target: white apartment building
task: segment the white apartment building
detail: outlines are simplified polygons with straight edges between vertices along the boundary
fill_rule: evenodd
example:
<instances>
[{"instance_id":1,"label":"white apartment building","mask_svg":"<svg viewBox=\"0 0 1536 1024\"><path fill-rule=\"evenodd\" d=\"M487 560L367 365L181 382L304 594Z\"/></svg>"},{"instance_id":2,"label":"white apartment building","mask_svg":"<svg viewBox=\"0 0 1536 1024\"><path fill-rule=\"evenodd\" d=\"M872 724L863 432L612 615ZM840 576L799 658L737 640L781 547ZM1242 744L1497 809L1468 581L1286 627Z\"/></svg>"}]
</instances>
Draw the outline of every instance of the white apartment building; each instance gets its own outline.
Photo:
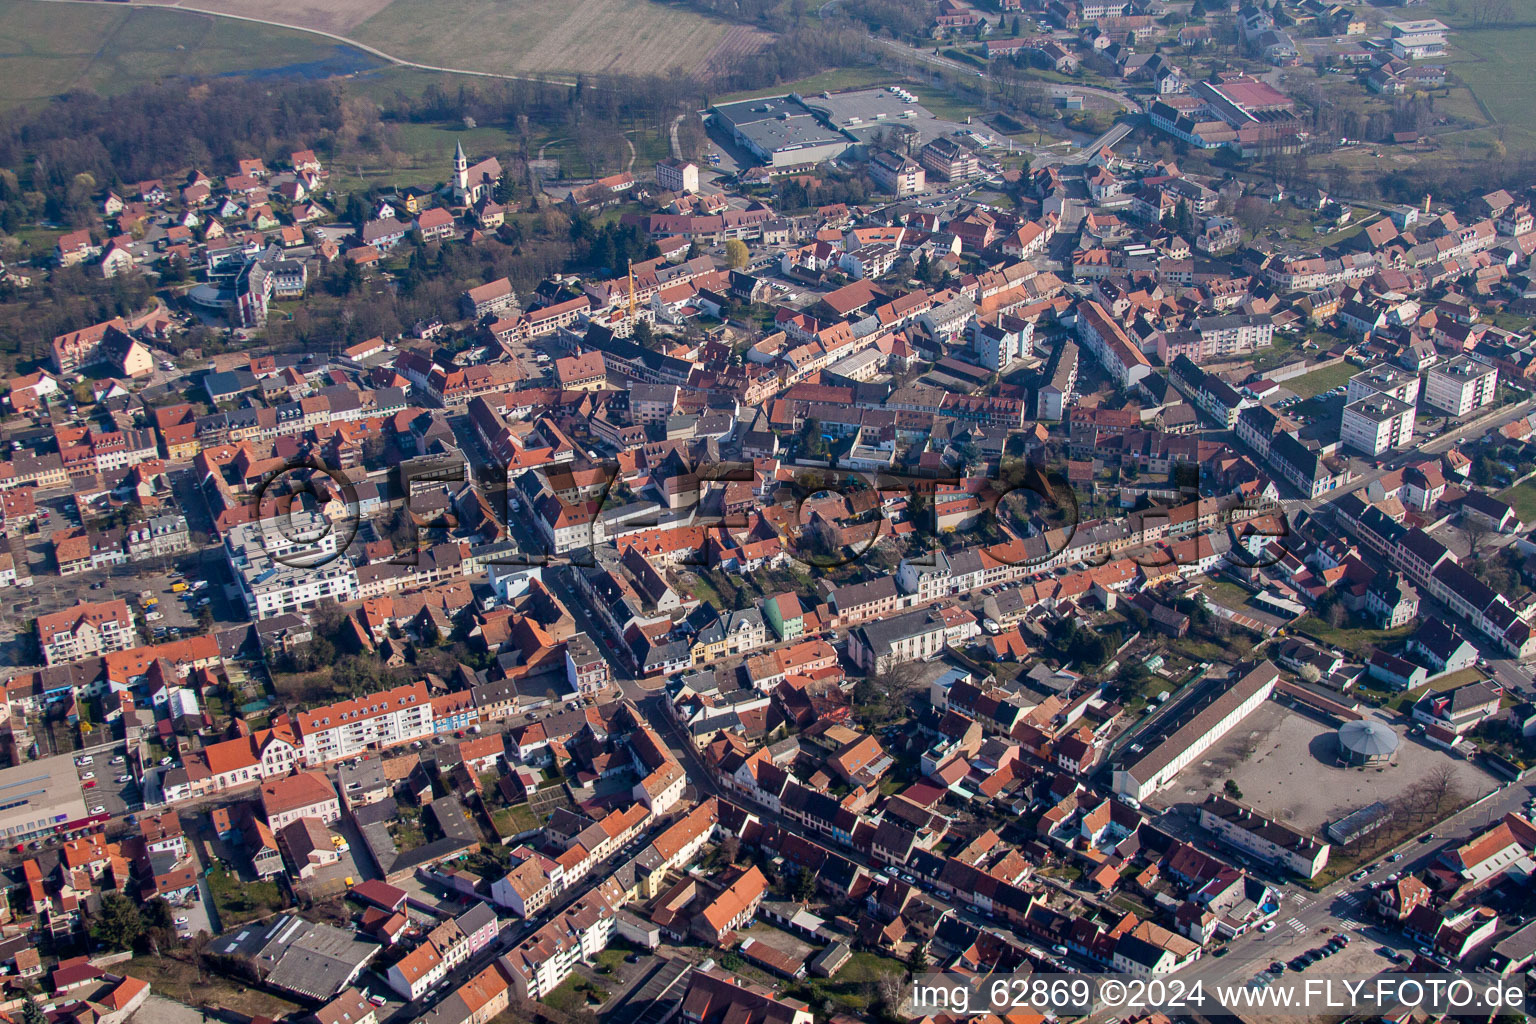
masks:
<instances>
[{"instance_id":1,"label":"white apartment building","mask_svg":"<svg viewBox=\"0 0 1536 1024\"><path fill-rule=\"evenodd\" d=\"M1269 819L1247 807L1211 793L1201 806L1199 818L1201 826L1216 835L1229 845L1270 864L1279 864L1289 871L1306 878L1314 878L1327 863L1331 848L1280 822Z\"/></svg>"},{"instance_id":2,"label":"white apartment building","mask_svg":"<svg viewBox=\"0 0 1536 1024\"><path fill-rule=\"evenodd\" d=\"M947 645L946 629L942 619L925 609L866 623L855 629L849 637L848 650L850 659L867 671L887 671L893 666L909 662L930 659L944 650Z\"/></svg>"},{"instance_id":3,"label":"white apartment building","mask_svg":"<svg viewBox=\"0 0 1536 1024\"><path fill-rule=\"evenodd\" d=\"M616 924L615 912L600 895L593 893L576 902L504 956L501 961L511 978L514 990L520 999L541 1000L561 984L578 962L595 956L606 948L614 933Z\"/></svg>"},{"instance_id":4,"label":"white apartment building","mask_svg":"<svg viewBox=\"0 0 1536 1024\"><path fill-rule=\"evenodd\" d=\"M668 191L680 193L696 193L699 189L699 169L695 164L675 158L669 157L656 163L656 180L659 187Z\"/></svg>"},{"instance_id":5,"label":"white apartment building","mask_svg":"<svg viewBox=\"0 0 1536 1024\"><path fill-rule=\"evenodd\" d=\"M1374 365L1352 376L1347 383L1346 405L1376 395L1385 395L1408 405L1416 405L1420 391L1420 381L1418 375L1383 362Z\"/></svg>"},{"instance_id":6,"label":"white apartment building","mask_svg":"<svg viewBox=\"0 0 1536 1024\"><path fill-rule=\"evenodd\" d=\"M248 612L253 619L261 620L287 612L296 612L316 607L322 600L344 603L360 599L357 574L350 565L338 562L317 568L301 568L278 565L262 558L243 567L236 574Z\"/></svg>"},{"instance_id":7,"label":"white apartment building","mask_svg":"<svg viewBox=\"0 0 1536 1024\"><path fill-rule=\"evenodd\" d=\"M920 164L906 157L888 152L879 152L869 160L868 169L871 177L886 191L900 198L912 195L924 190L926 183L926 171Z\"/></svg>"},{"instance_id":8,"label":"white apartment building","mask_svg":"<svg viewBox=\"0 0 1536 1024\"><path fill-rule=\"evenodd\" d=\"M1151 373L1150 363L1137 346L1133 344L1123 330L1096 301L1086 300L1078 304L1076 331L1079 342L1090 351L1112 377L1123 387L1128 387Z\"/></svg>"},{"instance_id":9,"label":"white apartment building","mask_svg":"<svg viewBox=\"0 0 1536 1024\"><path fill-rule=\"evenodd\" d=\"M1496 399L1498 378L1497 368L1463 355L1429 368L1426 379L1425 403L1452 416L1461 416L1492 403Z\"/></svg>"},{"instance_id":10,"label":"white apartment building","mask_svg":"<svg viewBox=\"0 0 1536 1024\"><path fill-rule=\"evenodd\" d=\"M501 878L494 880L491 889L492 898L498 906L509 910L523 919L531 918L542 910L561 887L545 868L542 856L534 852L526 859L516 864ZM550 860L549 867L558 869L558 865Z\"/></svg>"},{"instance_id":11,"label":"white apartment building","mask_svg":"<svg viewBox=\"0 0 1536 1024\"><path fill-rule=\"evenodd\" d=\"M1006 371L1015 360L1027 358L1031 355L1034 331L1034 321L1024 321L1018 329L1010 329L999 324L987 324L978 319L971 322L973 347L984 366L995 371Z\"/></svg>"},{"instance_id":12,"label":"white apartment building","mask_svg":"<svg viewBox=\"0 0 1536 1024\"><path fill-rule=\"evenodd\" d=\"M1226 314L1199 318L1193 323L1192 328L1200 334L1202 350L1207 358L1251 351L1272 346L1274 326L1273 319L1268 315Z\"/></svg>"},{"instance_id":13,"label":"white apartment building","mask_svg":"<svg viewBox=\"0 0 1536 1024\"><path fill-rule=\"evenodd\" d=\"M555 554L565 554L571 551L601 545L607 538L603 520L597 513L597 501L566 502L550 492L539 497L535 515L535 523Z\"/></svg>"},{"instance_id":14,"label":"white apartment building","mask_svg":"<svg viewBox=\"0 0 1536 1024\"><path fill-rule=\"evenodd\" d=\"M236 526L227 533L224 543L227 558L249 614L256 620L312 608L324 599L342 603L358 599L358 578L350 563L336 554L336 530L321 514L298 509L283 521L268 519Z\"/></svg>"},{"instance_id":15,"label":"white apartment building","mask_svg":"<svg viewBox=\"0 0 1536 1024\"><path fill-rule=\"evenodd\" d=\"M1342 442L1368 455L1374 456L1412 441L1415 418L1415 407L1385 395L1378 395L1347 404L1343 411L1340 435Z\"/></svg>"},{"instance_id":16,"label":"white apartment building","mask_svg":"<svg viewBox=\"0 0 1536 1024\"><path fill-rule=\"evenodd\" d=\"M126 602L119 599L100 603L83 603L61 611L39 616L37 622L39 644L46 666L62 664L138 646L139 638Z\"/></svg>"},{"instance_id":17,"label":"white apartment building","mask_svg":"<svg viewBox=\"0 0 1536 1024\"><path fill-rule=\"evenodd\" d=\"M316 766L354 756L369 750L382 749L431 737L434 730L431 702L424 682L419 682L298 713L295 717L304 759L309 766Z\"/></svg>"}]
</instances>

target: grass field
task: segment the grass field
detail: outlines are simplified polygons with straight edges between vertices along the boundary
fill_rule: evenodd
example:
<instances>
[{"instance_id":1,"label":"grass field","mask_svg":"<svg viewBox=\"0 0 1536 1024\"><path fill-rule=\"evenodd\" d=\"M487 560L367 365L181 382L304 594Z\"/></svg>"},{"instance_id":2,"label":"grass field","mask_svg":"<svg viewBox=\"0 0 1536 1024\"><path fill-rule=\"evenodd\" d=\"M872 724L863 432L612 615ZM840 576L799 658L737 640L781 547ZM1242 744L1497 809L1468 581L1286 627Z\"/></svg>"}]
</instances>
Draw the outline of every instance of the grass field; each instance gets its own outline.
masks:
<instances>
[{"instance_id":1,"label":"grass field","mask_svg":"<svg viewBox=\"0 0 1536 1024\"><path fill-rule=\"evenodd\" d=\"M396 0L348 31L348 36L398 57L432 65L501 73L562 72L658 73L699 71L720 55L750 53L769 38L751 29L730 26L684 9L643 0L521 0L517 4L482 0ZM221 0L232 5L262 10L267 0ZM365 5L376 0L351 0Z\"/></svg>"},{"instance_id":2,"label":"grass field","mask_svg":"<svg viewBox=\"0 0 1536 1024\"><path fill-rule=\"evenodd\" d=\"M1536 481L1526 481L1500 493L1497 497L1508 504L1515 510L1524 523L1536 522Z\"/></svg>"},{"instance_id":3,"label":"grass field","mask_svg":"<svg viewBox=\"0 0 1536 1024\"><path fill-rule=\"evenodd\" d=\"M1347 362L1342 362L1283 382L1281 386L1305 398L1312 397L1347 383L1349 377L1359 372L1359 368Z\"/></svg>"},{"instance_id":4,"label":"grass field","mask_svg":"<svg viewBox=\"0 0 1536 1024\"><path fill-rule=\"evenodd\" d=\"M1529 57L1536 44L1536 20L1531 17L1532 5L1528 2L1513 4L1520 21L1512 25L1474 26L1468 15L1472 5L1444 0L1435 0L1429 6L1435 15L1454 29L1448 37L1448 54L1443 63L1465 83L1495 121L1509 126L1505 141L1510 149L1536 147L1536 105L1530 101L1536 93L1536 65ZM1428 16L1415 13L1412 17Z\"/></svg>"},{"instance_id":5,"label":"grass field","mask_svg":"<svg viewBox=\"0 0 1536 1024\"><path fill-rule=\"evenodd\" d=\"M902 81L902 76L893 74L887 70L872 65L838 69L815 75L798 81L752 90L711 97L711 101L716 103L731 102L767 96L781 95L792 92L808 95L825 91L836 92L887 84Z\"/></svg>"},{"instance_id":6,"label":"grass field","mask_svg":"<svg viewBox=\"0 0 1536 1024\"><path fill-rule=\"evenodd\" d=\"M377 60L306 33L246 24L210 16L113 4L38 3L33 0L0 0L0 105L30 104L78 87L104 93L121 92L166 76L205 75L285 69L313 69L317 74L333 63L337 73L378 65Z\"/></svg>"},{"instance_id":7,"label":"grass field","mask_svg":"<svg viewBox=\"0 0 1536 1024\"><path fill-rule=\"evenodd\" d=\"M1307 615L1296 621L1294 625L1295 631L1312 637L1320 642L1359 656L1371 646L1380 646L1408 636L1417 628L1415 623L1389 630L1345 627L1334 628L1315 616Z\"/></svg>"}]
</instances>

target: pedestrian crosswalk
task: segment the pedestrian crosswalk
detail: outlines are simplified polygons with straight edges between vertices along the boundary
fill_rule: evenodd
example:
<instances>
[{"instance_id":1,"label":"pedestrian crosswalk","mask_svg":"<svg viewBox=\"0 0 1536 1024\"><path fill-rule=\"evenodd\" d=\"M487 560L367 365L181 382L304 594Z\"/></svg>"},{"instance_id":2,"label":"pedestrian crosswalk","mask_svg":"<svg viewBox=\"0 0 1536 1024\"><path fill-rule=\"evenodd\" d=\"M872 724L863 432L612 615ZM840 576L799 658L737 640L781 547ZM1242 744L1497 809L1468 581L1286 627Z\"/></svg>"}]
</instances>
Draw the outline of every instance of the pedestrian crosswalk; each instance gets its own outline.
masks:
<instances>
[{"instance_id":1,"label":"pedestrian crosswalk","mask_svg":"<svg viewBox=\"0 0 1536 1024\"><path fill-rule=\"evenodd\" d=\"M1310 928L1296 917L1291 917L1285 922L1286 926L1293 930L1299 935L1306 935Z\"/></svg>"},{"instance_id":2,"label":"pedestrian crosswalk","mask_svg":"<svg viewBox=\"0 0 1536 1024\"><path fill-rule=\"evenodd\" d=\"M1353 907L1357 906L1362 902L1362 898L1359 893L1351 892L1340 897L1340 903L1348 907Z\"/></svg>"},{"instance_id":3,"label":"pedestrian crosswalk","mask_svg":"<svg viewBox=\"0 0 1536 1024\"><path fill-rule=\"evenodd\" d=\"M1311 902L1310 898L1299 892L1293 892L1289 898L1298 905L1298 908L1304 908Z\"/></svg>"}]
</instances>

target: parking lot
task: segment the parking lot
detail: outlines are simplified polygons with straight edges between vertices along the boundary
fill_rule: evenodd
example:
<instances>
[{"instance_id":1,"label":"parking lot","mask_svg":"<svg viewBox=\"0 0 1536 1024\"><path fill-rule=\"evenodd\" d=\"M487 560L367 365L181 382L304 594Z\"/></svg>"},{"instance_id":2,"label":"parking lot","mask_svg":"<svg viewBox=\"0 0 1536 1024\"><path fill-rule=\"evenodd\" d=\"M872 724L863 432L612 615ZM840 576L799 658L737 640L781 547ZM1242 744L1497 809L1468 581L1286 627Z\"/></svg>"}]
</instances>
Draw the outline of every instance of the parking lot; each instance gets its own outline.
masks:
<instances>
[{"instance_id":1,"label":"parking lot","mask_svg":"<svg viewBox=\"0 0 1536 1024\"><path fill-rule=\"evenodd\" d=\"M81 781L83 795L88 811L94 814L105 812L117 817L142 806L143 800L138 783L133 777L122 748L116 745L110 750L80 756L75 759L77 773Z\"/></svg>"}]
</instances>

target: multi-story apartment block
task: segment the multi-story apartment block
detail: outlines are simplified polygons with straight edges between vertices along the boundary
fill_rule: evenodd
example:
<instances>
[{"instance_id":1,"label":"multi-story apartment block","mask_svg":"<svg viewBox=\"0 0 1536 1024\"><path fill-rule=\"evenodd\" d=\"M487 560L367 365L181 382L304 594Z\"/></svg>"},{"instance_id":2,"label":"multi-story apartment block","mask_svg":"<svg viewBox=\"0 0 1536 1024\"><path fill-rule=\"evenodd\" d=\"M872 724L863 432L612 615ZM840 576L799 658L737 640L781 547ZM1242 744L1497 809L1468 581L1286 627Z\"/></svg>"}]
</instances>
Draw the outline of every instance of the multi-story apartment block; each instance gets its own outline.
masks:
<instances>
[{"instance_id":1,"label":"multi-story apartment block","mask_svg":"<svg viewBox=\"0 0 1536 1024\"><path fill-rule=\"evenodd\" d=\"M926 173L923 166L907 157L889 152L879 152L870 159L868 169L871 177L886 191L900 198L922 192L926 184Z\"/></svg>"},{"instance_id":2,"label":"multi-story apartment block","mask_svg":"<svg viewBox=\"0 0 1536 1024\"><path fill-rule=\"evenodd\" d=\"M56 665L135 647L140 642L126 601L119 599L95 604L83 603L62 611L39 616L37 622L39 644L45 665Z\"/></svg>"},{"instance_id":3,"label":"multi-story apartment block","mask_svg":"<svg viewBox=\"0 0 1536 1024\"><path fill-rule=\"evenodd\" d=\"M280 530L271 519L236 525L224 538L225 553L250 615L259 621L285 612L295 612L315 607L322 599L343 603L357 599L359 586L356 572L346 560L336 558L336 532L323 515L309 511L289 517Z\"/></svg>"},{"instance_id":4,"label":"multi-story apartment block","mask_svg":"<svg viewBox=\"0 0 1536 1024\"><path fill-rule=\"evenodd\" d=\"M927 171L946 181L962 180L975 177L980 173L979 162L974 152L950 139L941 137L925 145L919 154L920 163Z\"/></svg>"},{"instance_id":5,"label":"multi-story apartment block","mask_svg":"<svg viewBox=\"0 0 1536 1024\"><path fill-rule=\"evenodd\" d=\"M555 874L561 870L555 862L530 850L528 857L512 866L504 876L494 881L491 888L492 898L498 906L506 908L526 920L541 912L561 887L556 884Z\"/></svg>"},{"instance_id":6,"label":"multi-story apartment block","mask_svg":"<svg viewBox=\"0 0 1536 1024\"><path fill-rule=\"evenodd\" d=\"M263 810L269 827L275 832L292 822L307 817L329 824L340 819L340 802L335 788L325 776L312 772L301 772L289 776L271 779L263 783L260 794Z\"/></svg>"},{"instance_id":7,"label":"multi-story apartment block","mask_svg":"<svg viewBox=\"0 0 1536 1024\"><path fill-rule=\"evenodd\" d=\"M432 707L425 683L420 681L381 692L298 713L295 717L305 761L312 767L354 756L369 750L382 749L430 737L433 732Z\"/></svg>"},{"instance_id":8,"label":"multi-story apartment block","mask_svg":"<svg viewBox=\"0 0 1536 1024\"><path fill-rule=\"evenodd\" d=\"M1278 865L1293 873L1305 878L1315 877L1327 863L1330 850L1329 844L1319 842L1282 823L1268 819L1249 808L1215 794L1210 794L1200 808L1200 825L1229 845L1267 863Z\"/></svg>"},{"instance_id":9,"label":"multi-story apartment block","mask_svg":"<svg viewBox=\"0 0 1536 1024\"><path fill-rule=\"evenodd\" d=\"M1384 362L1374 365L1350 377L1347 385L1346 404L1377 395L1384 395L1411 406L1416 404L1420 391L1420 381L1418 375Z\"/></svg>"},{"instance_id":10,"label":"multi-story apartment block","mask_svg":"<svg viewBox=\"0 0 1536 1024\"><path fill-rule=\"evenodd\" d=\"M1495 367L1463 355L1454 357L1444 363L1429 367L1426 376L1425 403L1451 416L1461 416L1492 403L1497 395L1498 371Z\"/></svg>"},{"instance_id":11,"label":"multi-story apartment block","mask_svg":"<svg viewBox=\"0 0 1536 1024\"><path fill-rule=\"evenodd\" d=\"M600 895L593 893L578 900L503 957L501 963L512 982L513 990L520 999L541 1000L560 985L580 961L591 958L606 948L615 930L616 913Z\"/></svg>"},{"instance_id":12,"label":"multi-story apartment block","mask_svg":"<svg viewBox=\"0 0 1536 1024\"><path fill-rule=\"evenodd\" d=\"M181 514L168 514L130 525L126 530L125 546L129 560L141 560L169 556L188 550L190 546L190 533L186 519Z\"/></svg>"},{"instance_id":13,"label":"multi-story apartment block","mask_svg":"<svg viewBox=\"0 0 1536 1024\"><path fill-rule=\"evenodd\" d=\"M696 193L699 189L699 168L693 163L675 158L667 157L656 164L656 180L659 187L668 191L680 193Z\"/></svg>"},{"instance_id":14,"label":"multi-story apartment block","mask_svg":"<svg viewBox=\"0 0 1536 1024\"><path fill-rule=\"evenodd\" d=\"M578 633L566 643L567 679L573 690L590 700L609 686L612 680L611 670L606 657L596 643L585 633Z\"/></svg>"},{"instance_id":15,"label":"multi-story apartment block","mask_svg":"<svg viewBox=\"0 0 1536 1024\"><path fill-rule=\"evenodd\" d=\"M1143 379L1151 370L1150 363L1138 347L1132 342L1118 323L1096 301L1086 300L1077 305L1077 334L1079 342L1092 352L1112 378L1124 387Z\"/></svg>"},{"instance_id":16,"label":"multi-story apartment block","mask_svg":"<svg viewBox=\"0 0 1536 1024\"><path fill-rule=\"evenodd\" d=\"M944 650L946 643L946 625L941 616L933 615L926 609L919 610L865 624L854 630L849 639L848 652L854 663L870 672L884 672L896 665L919 660L928 660Z\"/></svg>"},{"instance_id":17,"label":"multi-story apartment block","mask_svg":"<svg viewBox=\"0 0 1536 1024\"><path fill-rule=\"evenodd\" d=\"M1342 417L1340 436L1341 441L1369 455L1374 456L1412 441L1415 419L1415 408L1385 394L1364 398L1345 406Z\"/></svg>"}]
</instances>

